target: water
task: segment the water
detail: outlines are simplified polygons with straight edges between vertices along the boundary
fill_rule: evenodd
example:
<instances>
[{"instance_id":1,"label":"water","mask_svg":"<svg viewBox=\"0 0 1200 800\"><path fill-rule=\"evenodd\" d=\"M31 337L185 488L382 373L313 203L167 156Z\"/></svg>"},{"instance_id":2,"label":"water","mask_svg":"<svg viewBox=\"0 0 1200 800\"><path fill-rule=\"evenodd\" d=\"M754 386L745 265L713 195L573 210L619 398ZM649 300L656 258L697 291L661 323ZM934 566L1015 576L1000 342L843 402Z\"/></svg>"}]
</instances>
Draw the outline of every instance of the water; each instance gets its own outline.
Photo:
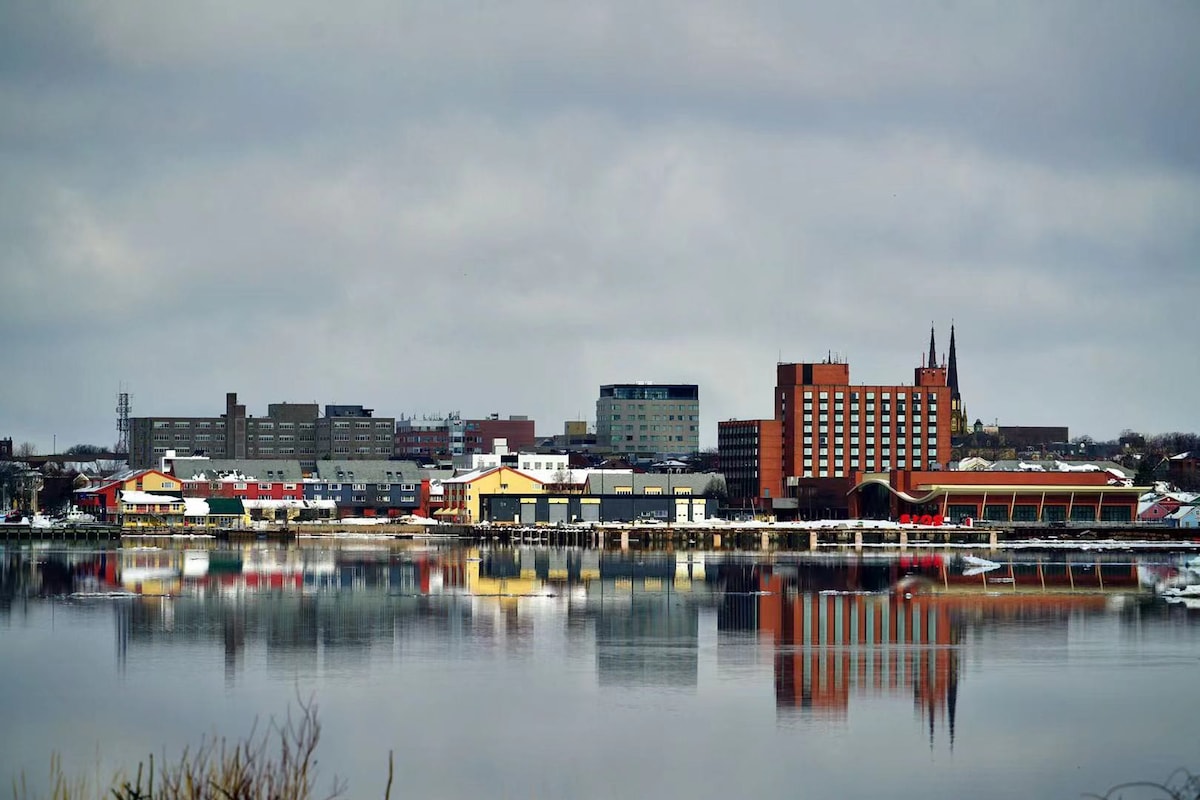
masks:
<instances>
[{"instance_id":1,"label":"water","mask_svg":"<svg viewBox=\"0 0 1200 800\"><path fill-rule=\"evenodd\" d=\"M323 728L319 756L322 789L337 775L349 781L348 797L382 797L390 750L396 759L395 797L598 797L1075 797L1133 779L1164 779L1179 766L1200 769L1200 717L1195 707L1200 664L1200 611L1166 603L1139 589L1139 573L1169 573L1176 556L1025 553L975 576L958 553L911 558L770 553L609 551L538 548L419 547L363 543L352 546L213 549L211 544L118 550L6 547L0 559L0 779L22 772L37 786L56 751L73 770L104 775L153 753L172 755L209 733L236 737L314 697ZM134 597L92 596L115 590L138 592Z\"/></svg>"}]
</instances>

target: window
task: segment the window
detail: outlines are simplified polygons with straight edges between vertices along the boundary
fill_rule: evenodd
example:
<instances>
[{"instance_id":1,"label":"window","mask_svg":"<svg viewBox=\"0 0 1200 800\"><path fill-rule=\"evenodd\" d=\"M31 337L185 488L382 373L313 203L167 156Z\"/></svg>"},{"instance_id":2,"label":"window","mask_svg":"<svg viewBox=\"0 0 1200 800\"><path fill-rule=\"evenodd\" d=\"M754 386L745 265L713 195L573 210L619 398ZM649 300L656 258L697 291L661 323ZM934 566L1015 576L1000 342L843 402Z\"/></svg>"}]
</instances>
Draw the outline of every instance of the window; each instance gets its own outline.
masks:
<instances>
[{"instance_id":1,"label":"window","mask_svg":"<svg viewBox=\"0 0 1200 800\"><path fill-rule=\"evenodd\" d=\"M270 483L258 483L258 490L263 491L270 491L271 487Z\"/></svg>"},{"instance_id":2,"label":"window","mask_svg":"<svg viewBox=\"0 0 1200 800\"><path fill-rule=\"evenodd\" d=\"M1032 522L1037 520L1037 506L1032 504L1020 504L1013 506L1012 521L1017 522Z\"/></svg>"}]
</instances>

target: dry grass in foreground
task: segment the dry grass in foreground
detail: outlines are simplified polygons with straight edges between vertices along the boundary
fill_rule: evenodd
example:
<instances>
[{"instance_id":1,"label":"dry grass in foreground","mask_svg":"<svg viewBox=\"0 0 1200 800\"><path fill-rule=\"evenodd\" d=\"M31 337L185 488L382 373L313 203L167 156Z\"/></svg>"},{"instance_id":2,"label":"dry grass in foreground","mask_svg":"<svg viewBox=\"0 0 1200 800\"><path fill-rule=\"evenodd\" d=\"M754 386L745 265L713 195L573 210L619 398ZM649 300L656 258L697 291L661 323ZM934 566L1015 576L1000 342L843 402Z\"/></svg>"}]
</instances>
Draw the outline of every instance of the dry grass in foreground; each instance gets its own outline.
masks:
<instances>
[{"instance_id":1,"label":"dry grass in foreground","mask_svg":"<svg viewBox=\"0 0 1200 800\"><path fill-rule=\"evenodd\" d=\"M328 794L318 795L313 787L317 778L315 752L321 736L315 702L299 702L300 712L294 717L290 711L283 723L272 721L261 734L256 726L245 739L231 742L223 738L204 739L196 749L185 749L177 761L157 764L153 755L138 765L134 774L118 773L107 786L67 775L58 757L52 757L48 800L242 800L329 800L345 796L346 784L334 777ZM41 796L31 794L23 776L13 782L13 800L34 800ZM388 776L384 797L389 800L393 777L392 756L389 752Z\"/></svg>"}]
</instances>

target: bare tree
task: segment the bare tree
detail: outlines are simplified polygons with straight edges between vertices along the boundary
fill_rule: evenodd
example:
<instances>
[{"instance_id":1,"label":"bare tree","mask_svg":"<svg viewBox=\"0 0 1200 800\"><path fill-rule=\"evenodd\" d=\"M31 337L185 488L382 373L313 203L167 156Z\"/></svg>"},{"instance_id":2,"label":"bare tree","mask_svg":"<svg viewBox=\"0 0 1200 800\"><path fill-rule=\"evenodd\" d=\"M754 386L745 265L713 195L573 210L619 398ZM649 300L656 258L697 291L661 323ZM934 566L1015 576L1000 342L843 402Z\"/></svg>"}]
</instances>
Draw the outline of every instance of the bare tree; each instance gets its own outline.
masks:
<instances>
[{"instance_id":1,"label":"bare tree","mask_svg":"<svg viewBox=\"0 0 1200 800\"><path fill-rule=\"evenodd\" d=\"M26 458L37 454L36 446L30 442L23 442L14 448L14 457L19 458Z\"/></svg>"}]
</instances>

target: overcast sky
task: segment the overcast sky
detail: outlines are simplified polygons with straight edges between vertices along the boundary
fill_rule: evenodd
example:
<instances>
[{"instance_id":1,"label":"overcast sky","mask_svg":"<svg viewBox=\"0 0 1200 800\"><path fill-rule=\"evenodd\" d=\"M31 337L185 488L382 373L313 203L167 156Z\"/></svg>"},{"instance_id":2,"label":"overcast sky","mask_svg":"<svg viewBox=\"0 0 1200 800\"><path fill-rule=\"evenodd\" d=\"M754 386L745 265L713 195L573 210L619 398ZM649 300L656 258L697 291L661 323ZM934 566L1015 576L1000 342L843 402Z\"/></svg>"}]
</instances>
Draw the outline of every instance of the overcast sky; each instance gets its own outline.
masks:
<instances>
[{"instance_id":1,"label":"overcast sky","mask_svg":"<svg viewBox=\"0 0 1200 800\"><path fill-rule=\"evenodd\" d=\"M910 382L935 322L942 351L956 322L961 387L970 417L1008 424L1069 424L1072 435L1200 429L1196 313L1200 284L1200 7L1196 2L653 2L219 2L151 3L76 0L0 4L0 435L49 447L116 441L114 402L122 385L132 394L133 415L219 415L231 390L258 416L273 402L361 403L381 414L531 415L541 433L561 432L564 419L592 420L599 384L643 380L700 384L703 445L715 445L717 420L771 416L775 362L845 357L854 383Z\"/></svg>"}]
</instances>

